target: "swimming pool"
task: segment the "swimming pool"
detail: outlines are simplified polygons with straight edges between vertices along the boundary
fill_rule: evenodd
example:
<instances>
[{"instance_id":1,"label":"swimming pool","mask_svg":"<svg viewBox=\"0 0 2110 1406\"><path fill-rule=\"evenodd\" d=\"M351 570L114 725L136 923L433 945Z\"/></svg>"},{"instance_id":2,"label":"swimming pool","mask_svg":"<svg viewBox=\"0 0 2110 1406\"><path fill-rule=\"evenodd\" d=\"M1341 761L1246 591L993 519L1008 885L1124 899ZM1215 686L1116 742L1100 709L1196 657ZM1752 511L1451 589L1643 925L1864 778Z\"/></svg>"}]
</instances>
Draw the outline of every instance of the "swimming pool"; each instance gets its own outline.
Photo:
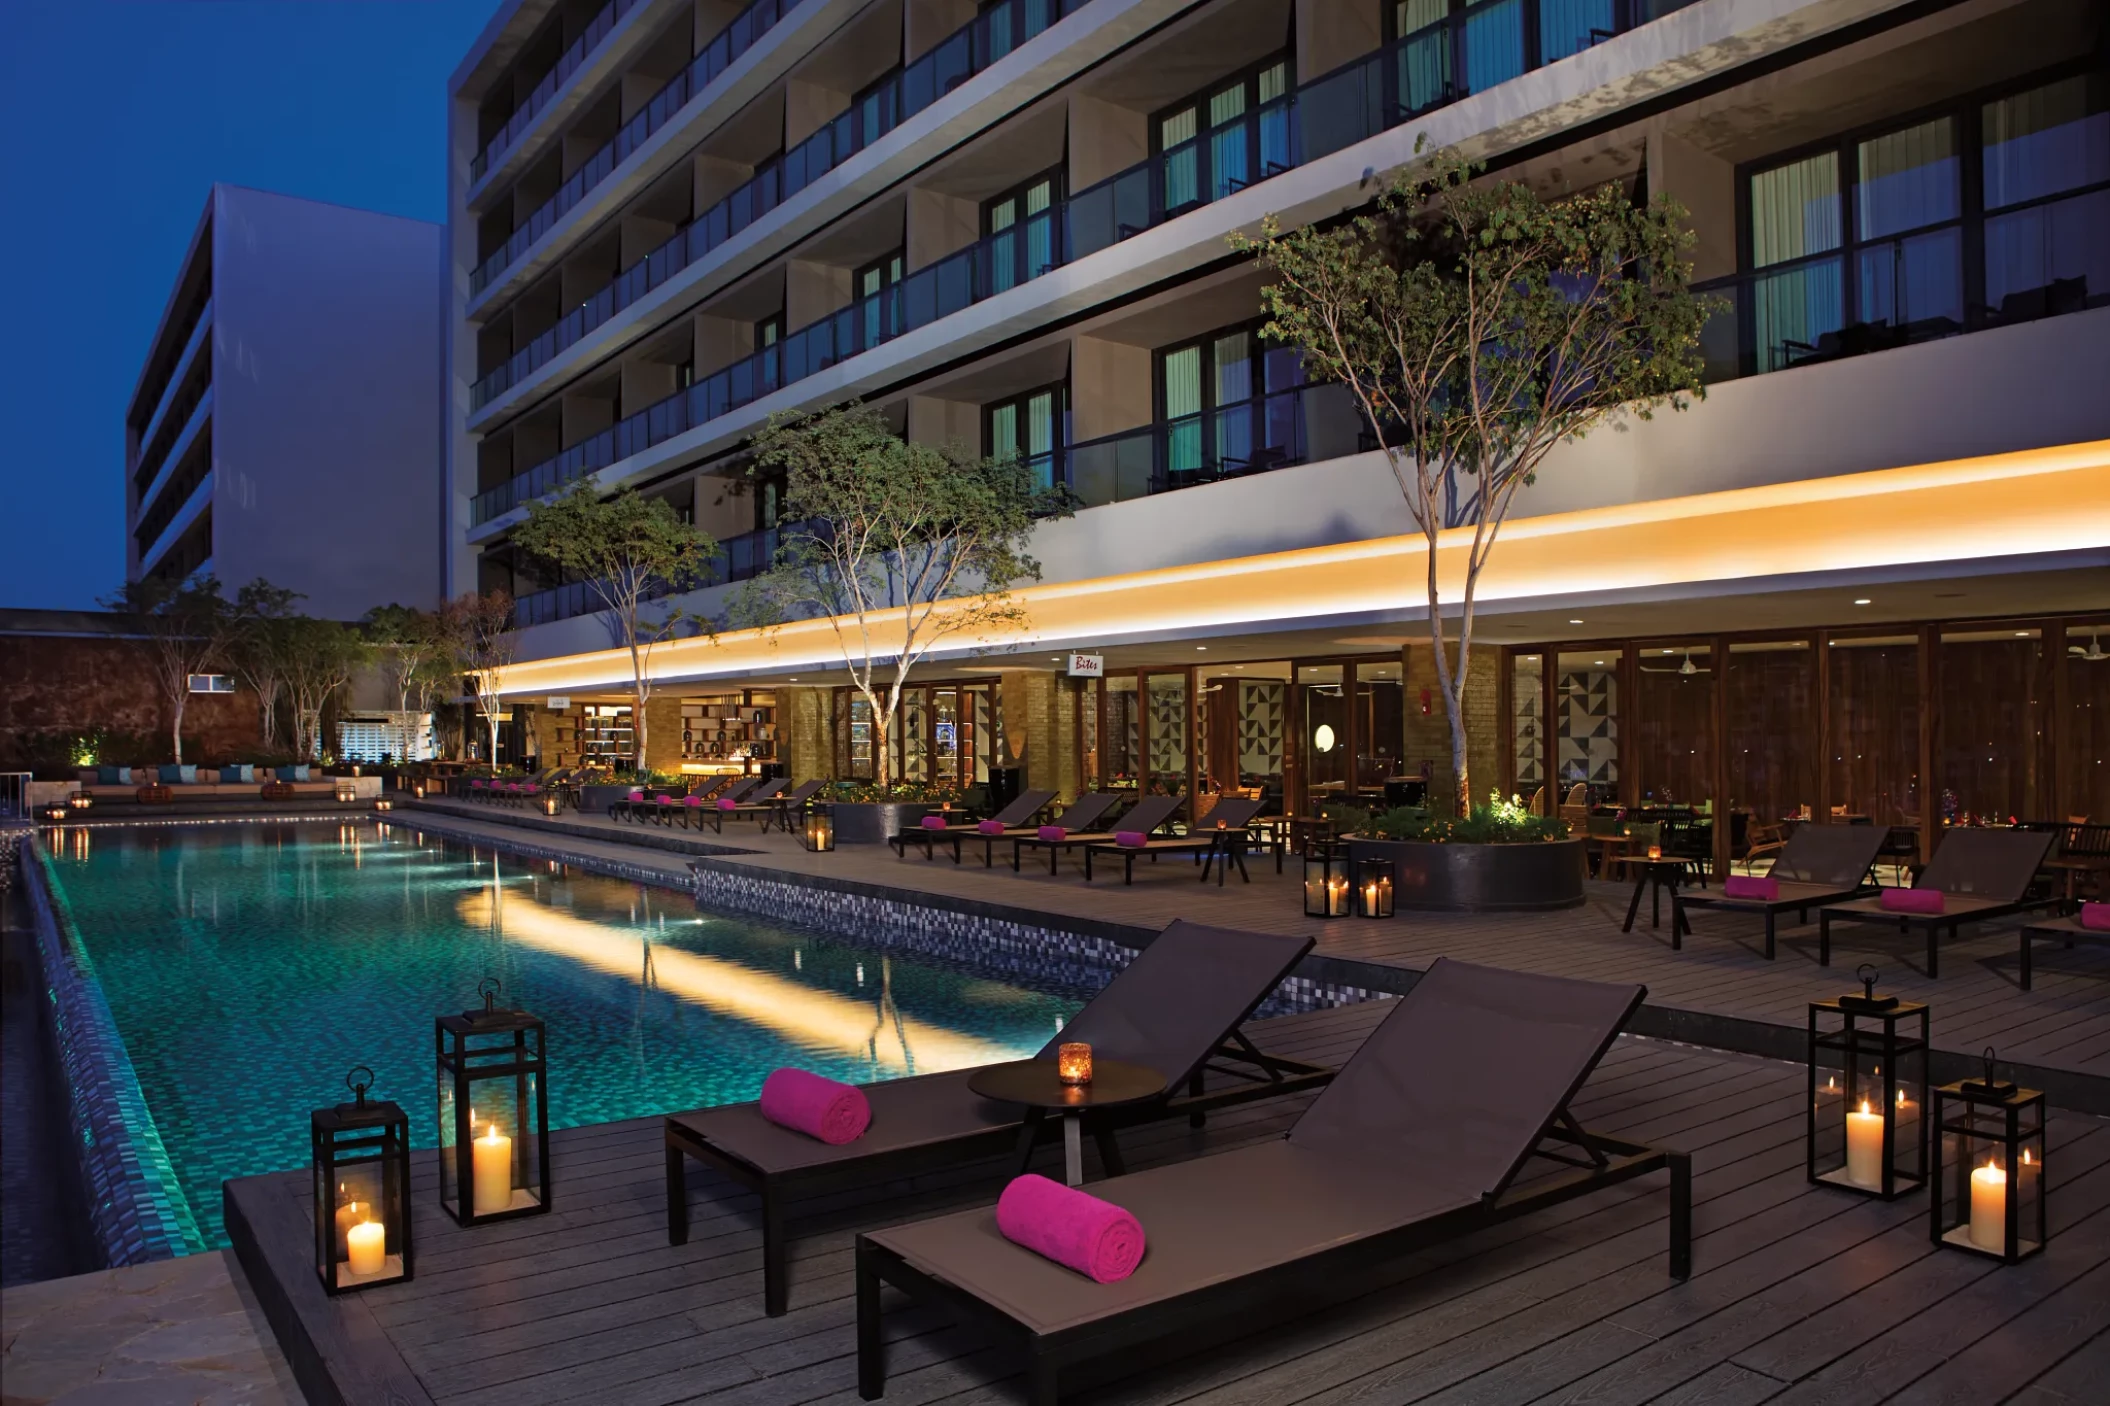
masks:
<instances>
[{"instance_id":1,"label":"swimming pool","mask_svg":"<svg viewBox=\"0 0 2110 1406\"><path fill-rule=\"evenodd\" d=\"M184 1194L209 1245L224 1246L220 1181L306 1163L309 1111L344 1098L344 1071L360 1063L377 1071L377 1093L405 1106L417 1144L433 1141L432 1018L471 1007L480 979L497 976L509 1002L537 1013L549 1026L551 1126L572 1126L754 1098L768 1070L788 1063L843 1079L885 1078L1020 1057L1035 1052L1081 1003L1081 993L1040 990L751 918L700 911L689 895L454 845L398 827L325 823L73 829L54 851L57 872Z\"/></svg>"}]
</instances>

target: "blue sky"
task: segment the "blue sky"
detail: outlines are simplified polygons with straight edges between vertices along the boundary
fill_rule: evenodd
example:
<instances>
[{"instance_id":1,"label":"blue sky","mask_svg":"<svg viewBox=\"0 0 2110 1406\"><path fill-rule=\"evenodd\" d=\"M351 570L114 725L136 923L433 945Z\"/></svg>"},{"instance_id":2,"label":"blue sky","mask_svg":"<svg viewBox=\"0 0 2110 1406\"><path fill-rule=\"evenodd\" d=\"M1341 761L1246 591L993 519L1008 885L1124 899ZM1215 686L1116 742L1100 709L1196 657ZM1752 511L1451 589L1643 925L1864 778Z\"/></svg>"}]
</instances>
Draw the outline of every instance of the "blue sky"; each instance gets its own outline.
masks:
<instances>
[{"instance_id":1,"label":"blue sky","mask_svg":"<svg viewBox=\"0 0 2110 1406\"><path fill-rule=\"evenodd\" d=\"M498 0L8 0L0 43L0 181L0 267L11 272L6 332L0 336L0 506L0 607L86 607L122 583L123 409L211 183L217 180L439 222L444 213L445 84Z\"/></svg>"}]
</instances>

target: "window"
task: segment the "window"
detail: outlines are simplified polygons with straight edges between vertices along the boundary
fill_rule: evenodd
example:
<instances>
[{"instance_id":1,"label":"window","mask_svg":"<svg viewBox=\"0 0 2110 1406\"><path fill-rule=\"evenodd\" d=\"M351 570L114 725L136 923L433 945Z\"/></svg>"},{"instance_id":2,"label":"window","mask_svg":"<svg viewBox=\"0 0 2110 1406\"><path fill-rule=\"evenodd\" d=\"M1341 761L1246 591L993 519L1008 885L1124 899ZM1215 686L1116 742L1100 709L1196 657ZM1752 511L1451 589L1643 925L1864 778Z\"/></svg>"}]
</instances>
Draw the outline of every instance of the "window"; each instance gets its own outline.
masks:
<instances>
[{"instance_id":1,"label":"window","mask_svg":"<svg viewBox=\"0 0 2110 1406\"><path fill-rule=\"evenodd\" d=\"M1983 105L1981 118L1984 201L1985 301L1991 322L2012 322L2099 306L2110 300L2110 78L2093 73L2068 78Z\"/></svg>"},{"instance_id":2,"label":"window","mask_svg":"<svg viewBox=\"0 0 2110 1406\"><path fill-rule=\"evenodd\" d=\"M190 674L188 678L188 691L193 694L233 694L236 690L236 683L229 675L219 674Z\"/></svg>"},{"instance_id":3,"label":"window","mask_svg":"<svg viewBox=\"0 0 2110 1406\"><path fill-rule=\"evenodd\" d=\"M1039 276L1052 267L1055 259L1053 206L1061 199L1061 173L1059 169L1040 174L1020 186L984 203L982 210L982 236L991 240L989 258L991 292L997 292Z\"/></svg>"},{"instance_id":4,"label":"window","mask_svg":"<svg viewBox=\"0 0 2110 1406\"><path fill-rule=\"evenodd\" d=\"M1163 424L1162 472L1167 487L1300 461L1304 451L1300 399L1295 392L1302 384L1299 354L1293 347L1262 347L1256 324L1227 329L1158 352L1158 418Z\"/></svg>"},{"instance_id":5,"label":"window","mask_svg":"<svg viewBox=\"0 0 2110 1406\"><path fill-rule=\"evenodd\" d=\"M782 313L770 315L755 322L753 326L754 347L758 350L763 350L776 345L782 340L784 329L784 318Z\"/></svg>"},{"instance_id":6,"label":"window","mask_svg":"<svg viewBox=\"0 0 2110 1406\"><path fill-rule=\"evenodd\" d=\"M1162 161L1162 207L1168 212L1215 200L1291 167L1288 95L1291 81L1288 58L1279 56L1157 114L1151 125L1152 142Z\"/></svg>"},{"instance_id":7,"label":"window","mask_svg":"<svg viewBox=\"0 0 2110 1406\"><path fill-rule=\"evenodd\" d=\"M1052 485L1055 456L1066 441L1067 400L1065 387L1059 385L1039 389L984 407L985 441L990 457L1022 459L1027 465L1034 488L1044 489Z\"/></svg>"},{"instance_id":8,"label":"window","mask_svg":"<svg viewBox=\"0 0 2110 1406\"><path fill-rule=\"evenodd\" d=\"M853 276L853 291L861 306L860 327L863 346L869 347L900 333L902 321L899 295L885 296L897 288L903 278L905 261L903 252L898 249L857 269Z\"/></svg>"}]
</instances>

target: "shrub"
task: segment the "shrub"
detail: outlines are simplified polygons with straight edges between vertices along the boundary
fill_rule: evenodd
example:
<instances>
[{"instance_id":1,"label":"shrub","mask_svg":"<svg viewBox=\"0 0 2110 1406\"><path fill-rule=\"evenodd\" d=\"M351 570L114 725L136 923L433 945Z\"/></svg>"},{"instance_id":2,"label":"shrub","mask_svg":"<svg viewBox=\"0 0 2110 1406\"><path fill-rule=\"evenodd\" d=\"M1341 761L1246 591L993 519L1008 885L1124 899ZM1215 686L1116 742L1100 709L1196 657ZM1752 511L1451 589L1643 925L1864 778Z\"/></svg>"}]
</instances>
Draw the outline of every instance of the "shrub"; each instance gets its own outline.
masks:
<instances>
[{"instance_id":1,"label":"shrub","mask_svg":"<svg viewBox=\"0 0 2110 1406\"><path fill-rule=\"evenodd\" d=\"M835 800L851 803L878 802L918 803L933 805L951 804L958 805L964 803L960 787L949 783L898 782L886 787L872 782L837 783Z\"/></svg>"},{"instance_id":2,"label":"shrub","mask_svg":"<svg viewBox=\"0 0 2110 1406\"><path fill-rule=\"evenodd\" d=\"M1420 808L1398 808L1373 817L1363 831L1376 838L1442 843L1493 844L1546 843L1566 838L1567 826L1558 819L1531 815L1516 798L1504 799L1495 791L1486 806L1476 807L1465 818L1433 817Z\"/></svg>"}]
</instances>

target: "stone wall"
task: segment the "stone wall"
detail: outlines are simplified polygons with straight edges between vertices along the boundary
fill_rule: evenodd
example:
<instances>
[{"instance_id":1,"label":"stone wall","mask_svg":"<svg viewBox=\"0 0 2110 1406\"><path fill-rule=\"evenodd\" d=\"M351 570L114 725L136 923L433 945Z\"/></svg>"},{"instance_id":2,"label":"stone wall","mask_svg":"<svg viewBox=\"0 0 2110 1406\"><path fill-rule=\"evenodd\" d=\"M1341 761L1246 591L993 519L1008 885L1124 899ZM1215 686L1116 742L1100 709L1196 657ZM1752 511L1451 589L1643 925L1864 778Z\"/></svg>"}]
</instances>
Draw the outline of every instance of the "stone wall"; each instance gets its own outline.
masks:
<instances>
[{"instance_id":1,"label":"stone wall","mask_svg":"<svg viewBox=\"0 0 2110 1406\"><path fill-rule=\"evenodd\" d=\"M1455 785L1448 715L1430 644L1423 642L1404 649L1403 676L1405 680L1404 763L1411 775L1424 759L1436 762L1430 797L1440 807L1446 807ZM1476 803L1484 800L1489 790L1500 784L1501 721L1498 703L1498 675L1503 659L1498 646L1473 646L1465 701L1471 783ZM1430 702L1427 714L1422 711L1424 689Z\"/></svg>"},{"instance_id":2,"label":"stone wall","mask_svg":"<svg viewBox=\"0 0 2110 1406\"><path fill-rule=\"evenodd\" d=\"M817 687L780 687L778 691L780 745L794 785L807 780L833 780L835 766L833 740L830 731L829 703L831 690Z\"/></svg>"},{"instance_id":3,"label":"stone wall","mask_svg":"<svg viewBox=\"0 0 2110 1406\"><path fill-rule=\"evenodd\" d=\"M53 780L73 775L65 757L67 739L99 731L109 735L112 750L123 754L100 757L108 765L151 765L172 761L168 705L159 692L146 641L61 635L0 635L0 771L33 769ZM185 701L184 761L207 765L247 758L261 751L258 703L253 692L243 688L234 694L193 694Z\"/></svg>"}]
</instances>

